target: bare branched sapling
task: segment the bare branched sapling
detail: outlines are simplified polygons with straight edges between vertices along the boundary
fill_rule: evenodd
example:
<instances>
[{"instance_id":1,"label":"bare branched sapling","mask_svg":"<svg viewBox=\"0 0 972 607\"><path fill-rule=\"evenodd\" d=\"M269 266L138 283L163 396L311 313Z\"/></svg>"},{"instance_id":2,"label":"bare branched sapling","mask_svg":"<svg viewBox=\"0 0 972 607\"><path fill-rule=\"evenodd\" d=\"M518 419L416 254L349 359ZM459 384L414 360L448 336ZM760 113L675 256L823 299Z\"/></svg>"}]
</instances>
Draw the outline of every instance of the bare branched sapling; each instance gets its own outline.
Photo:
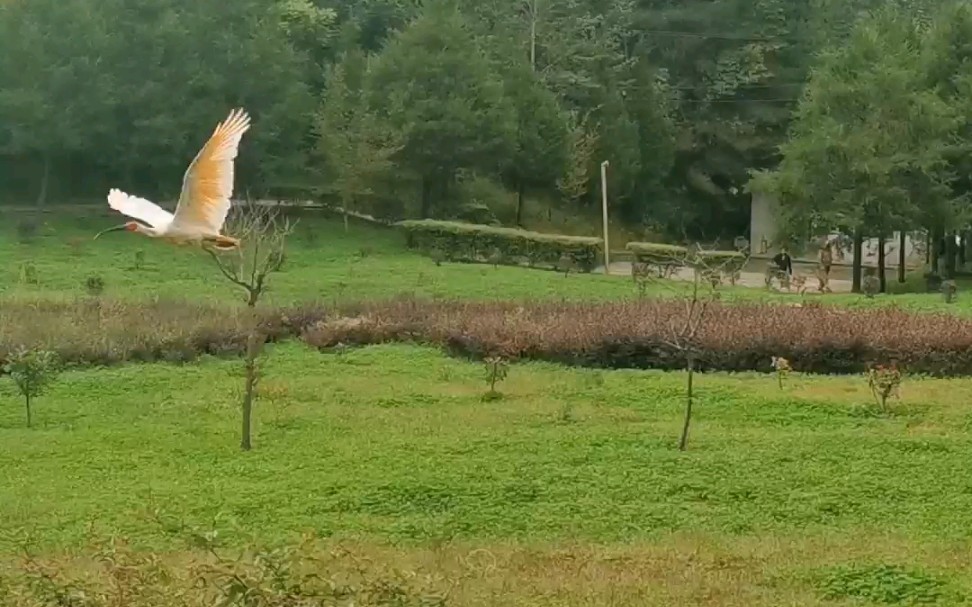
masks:
<instances>
[{"instance_id":1,"label":"bare branched sapling","mask_svg":"<svg viewBox=\"0 0 972 607\"><path fill-rule=\"evenodd\" d=\"M206 249L214 260L221 274L230 282L243 289L247 306L253 308L267 289L267 280L270 275L280 271L286 259L286 241L297 223L281 217L276 208L266 205L248 203L234 209L227 223L227 231L242 241L240 247L233 253L220 253L212 249Z\"/></svg>"},{"instance_id":2,"label":"bare branched sapling","mask_svg":"<svg viewBox=\"0 0 972 607\"><path fill-rule=\"evenodd\" d=\"M711 304L719 299L717 283L712 277L731 273L744 266L747 260L743 254L742 258L707 257L700 248L688 256L692 271L692 277L686 294L679 286L681 281L659 281L659 284L677 291L684 305L682 313L674 316L669 320L669 336L665 343L684 356L686 368L686 395L684 419L678 445L679 450L686 450L692 414L694 394L694 373L702 351L703 330L707 322L707 313ZM673 258L670 263L685 264L685 259Z\"/></svg>"},{"instance_id":3,"label":"bare branched sapling","mask_svg":"<svg viewBox=\"0 0 972 607\"><path fill-rule=\"evenodd\" d=\"M270 275L280 271L285 261L286 241L296 224L280 217L276 208L249 203L234 210L228 221L228 231L242 241L238 250L229 254L207 249L222 276L245 292L245 303L250 311L247 318L247 343L244 355L245 377L245 387L242 405L242 424L241 449L248 450L252 449L251 432L252 406L260 374L259 358L267 337L261 332L255 308L268 288L267 281Z\"/></svg>"}]
</instances>

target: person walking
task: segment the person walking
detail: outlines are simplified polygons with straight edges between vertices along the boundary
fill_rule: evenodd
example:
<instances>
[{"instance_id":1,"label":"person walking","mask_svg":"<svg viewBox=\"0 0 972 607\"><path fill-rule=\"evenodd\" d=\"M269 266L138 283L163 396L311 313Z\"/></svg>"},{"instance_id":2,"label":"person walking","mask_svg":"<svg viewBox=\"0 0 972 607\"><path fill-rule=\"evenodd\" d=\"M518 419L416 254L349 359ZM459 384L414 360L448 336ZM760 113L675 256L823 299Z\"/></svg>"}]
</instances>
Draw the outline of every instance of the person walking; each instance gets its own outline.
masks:
<instances>
[{"instance_id":1,"label":"person walking","mask_svg":"<svg viewBox=\"0 0 972 607\"><path fill-rule=\"evenodd\" d=\"M777 275L781 281L781 286L789 290L790 284L790 280L793 274L792 261L786 245L771 259L777 268Z\"/></svg>"}]
</instances>

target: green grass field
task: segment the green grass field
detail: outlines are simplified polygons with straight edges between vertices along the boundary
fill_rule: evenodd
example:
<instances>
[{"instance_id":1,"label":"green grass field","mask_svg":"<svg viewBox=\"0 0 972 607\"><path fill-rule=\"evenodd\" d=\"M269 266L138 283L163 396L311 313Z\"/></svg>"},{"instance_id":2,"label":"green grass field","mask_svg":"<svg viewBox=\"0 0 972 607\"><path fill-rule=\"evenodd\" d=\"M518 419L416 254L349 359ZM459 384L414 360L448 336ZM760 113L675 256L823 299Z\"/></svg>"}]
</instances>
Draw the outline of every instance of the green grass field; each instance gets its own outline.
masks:
<instances>
[{"instance_id":1,"label":"green grass field","mask_svg":"<svg viewBox=\"0 0 972 607\"><path fill-rule=\"evenodd\" d=\"M210 358L188 365L149 364L70 370L34 406L34 427L25 428L23 405L9 379L0 378L0 593L5 573L17 572L19 539L29 533L38 553L67 569L89 570L91 538L118 535L177 564L189 553L184 537L157 519L217 530L229 545L288 542L307 531L374 564L433 574L449 589L449 605L710 605L714 606L972 604L972 578L967 561L972 544L972 442L971 381L906 378L891 414L878 414L864 378L791 375L781 391L772 375L696 375L697 402L688 452L677 451L686 376L680 373L572 369L550 364L515 364L499 387L502 399L485 401L485 368L426 347L398 344L324 354L289 341L270 347L256 412L254 452L241 453L238 448L242 363ZM293 239L286 271L274 277L272 297L278 303L310 299L387 297L403 293L444 297L610 299L636 296L630 279L435 263L404 251L399 235L358 227L346 236L337 224L305 218ZM238 296L215 277L209 260L198 252L119 233L93 243L89 237L110 219L45 224L41 239L30 245L19 244L10 221L0 231L0 299L80 296L86 276L101 275L113 297L182 296L231 302ZM951 311L936 296L912 295L901 305ZM902 299L840 296L823 300L852 305L881 305ZM38 269L39 285L19 281L20 265L29 261ZM770 297L759 290L732 289L730 298ZM129 269L137 249L145 250L146 269ZM56 603L9 602L17 607Z\"/></svg>"}]
</instances>

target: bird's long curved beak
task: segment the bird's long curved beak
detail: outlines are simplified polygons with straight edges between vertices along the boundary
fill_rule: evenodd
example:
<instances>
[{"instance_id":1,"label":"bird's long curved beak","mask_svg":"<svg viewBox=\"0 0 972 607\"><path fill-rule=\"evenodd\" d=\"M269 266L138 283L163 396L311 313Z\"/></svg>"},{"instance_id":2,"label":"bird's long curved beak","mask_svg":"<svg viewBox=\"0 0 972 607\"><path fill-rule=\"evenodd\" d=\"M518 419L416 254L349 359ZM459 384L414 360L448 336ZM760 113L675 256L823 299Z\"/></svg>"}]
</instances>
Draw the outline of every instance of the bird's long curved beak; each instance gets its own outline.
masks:
<instances>
[{"instance_id":1,"label":"bird's long curved beak","mask_svg":"<svg viewBox=\"0 0 972 607\"><path fill-rule=\"evenodd\" d=\"M93 239L96 239L102 235L109 232L125 230L127 225L126 223L121 225L106 229L96 234Z\"/></svg>"}]
</instances>

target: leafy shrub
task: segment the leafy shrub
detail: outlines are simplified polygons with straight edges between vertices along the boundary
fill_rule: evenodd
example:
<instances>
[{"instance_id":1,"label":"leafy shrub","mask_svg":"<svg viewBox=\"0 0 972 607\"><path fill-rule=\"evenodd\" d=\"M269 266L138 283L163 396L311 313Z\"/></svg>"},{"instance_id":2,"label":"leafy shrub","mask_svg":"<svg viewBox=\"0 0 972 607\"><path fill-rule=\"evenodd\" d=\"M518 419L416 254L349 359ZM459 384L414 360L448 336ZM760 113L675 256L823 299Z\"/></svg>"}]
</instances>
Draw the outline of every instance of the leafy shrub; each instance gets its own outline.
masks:
<instances>
[{"instance_id":1,"label":"leafy shrub","mask_svg":"<svg viewBox=\"0 0 972 607\"><path fill-rule=\"evenodd\" d=\"M496 384L506 379L508 372L508 364L506 360L498 356L492 356L484 360L486 375L485 373L486 382L489 386L489 390L484 396L484 400L496 400L502 396L496 389Z\"/></svg>"},{"instance_id":2,"label":"leafy shrub","mask_svg":"<svg viewBox=\"0 0 972 607\"><path fill-rule=\"evenodd\" d=\"M3 370L11 376L18 390L25 399L26 420L27 426L31 426L32 420L31 401L41 395L56 378L59 371L60 364L55 353L43 350L36 351L20 348L10 355L8 360L3 366Z\"/></svg>"},{"instance_id":3,"label":"leafy shrub","mask_svg":"<svg viewBox=\"0 0 972 607\"><path fill-rule=\"evenodd\" d=\"M642 242L628 242L625 248L633 254L637 265L654 269L659 276L668 276L681 267L693 267L703 271L709 276L722 275L734 285L748 258L742 251L694 250L678 245Z\"/></svg>"},{"instance_id":4,"label":"leafy shrub","mask_svg":"<svg viewBox=\"0 0 972 607\"><path fill-rule=\"evenodd\" d=\"M405 230L407 246L431 255L435 251L444 256L445 260L468 262L485 262L499 251L506 263L519 263L524 261L531 266L545 266L556 270L563 255L571 257L575 267L589 273L596 265L602 241L597 238L538 233L524 230L458 222L430 220L408 220L395 224Z\"/></svg>"},{"instance_id":5,"label":"leafy shrub","mask_svg":"<svg viewBox=\"0 0 972 607\"><path fill-rule=\"evenodd\" d=\"M945 596L947 588L943 581L919 571L910 571L898 566L882 564L867 566L845 566L835 568L821 577L819 586L825 599L831 600L856 599L877 603L910 605L939 603Z\"/></svg>"},{"instance_id":6,"label":"leafy shrub","mask_svg":"<svg viewBox=\"0 0 972 607\"><path fill-rule=\"evenodd\" d=\"M944 302L949 304L956 302L957 288L956 280L949 280L944 280L941 284L941 289L943 296Z\"/></svg>"},{"instance_id":7,"label":"leafy shrub","mask_svg":"<svg viewBox=\"0 0 972 607\"><path fill-rule=\"evenodd\" d=\"M37 221L33 219L24 219L17 223L16 230L18 241L23 244L28 244L34 241L39 232L39 225Z\"/></svg>"},{"instance_id":8,"label":"leafy shrub","mask_svg":"<svg viewBox=\"0 0 972 607\"><path fill-rule=\"evenodd\" d=\"M85 288L88 294L92 296L97 296L102 294L105 287L105 283L103 278L96 275L91 275L85 281Z\"/></svg>"},{"instance_id":9,"label":"leafy shrub","mask_svg":"<svg viewBox=\"0 0 972 607\"><path fill-rule=\"evenodd\" d=\"M36 265L28 261L21 264L19 268L19 282L26 284L38 284L39 282Z\"/></svg>"},{"instance_id":10,"label":"leafy shrub","mask_svg":"<svg viewBox=\"0 0 972 607\"><path fill-rule=\"evenodd\" d=\"M625 249L630 251L635 259L635 265L639 265L643 268L652 269L660 276L665 277L669 276L675 271L686 264L689 254L687 248L677 245L641 242L628 242Z\"/></svg>"}]
</instances>

